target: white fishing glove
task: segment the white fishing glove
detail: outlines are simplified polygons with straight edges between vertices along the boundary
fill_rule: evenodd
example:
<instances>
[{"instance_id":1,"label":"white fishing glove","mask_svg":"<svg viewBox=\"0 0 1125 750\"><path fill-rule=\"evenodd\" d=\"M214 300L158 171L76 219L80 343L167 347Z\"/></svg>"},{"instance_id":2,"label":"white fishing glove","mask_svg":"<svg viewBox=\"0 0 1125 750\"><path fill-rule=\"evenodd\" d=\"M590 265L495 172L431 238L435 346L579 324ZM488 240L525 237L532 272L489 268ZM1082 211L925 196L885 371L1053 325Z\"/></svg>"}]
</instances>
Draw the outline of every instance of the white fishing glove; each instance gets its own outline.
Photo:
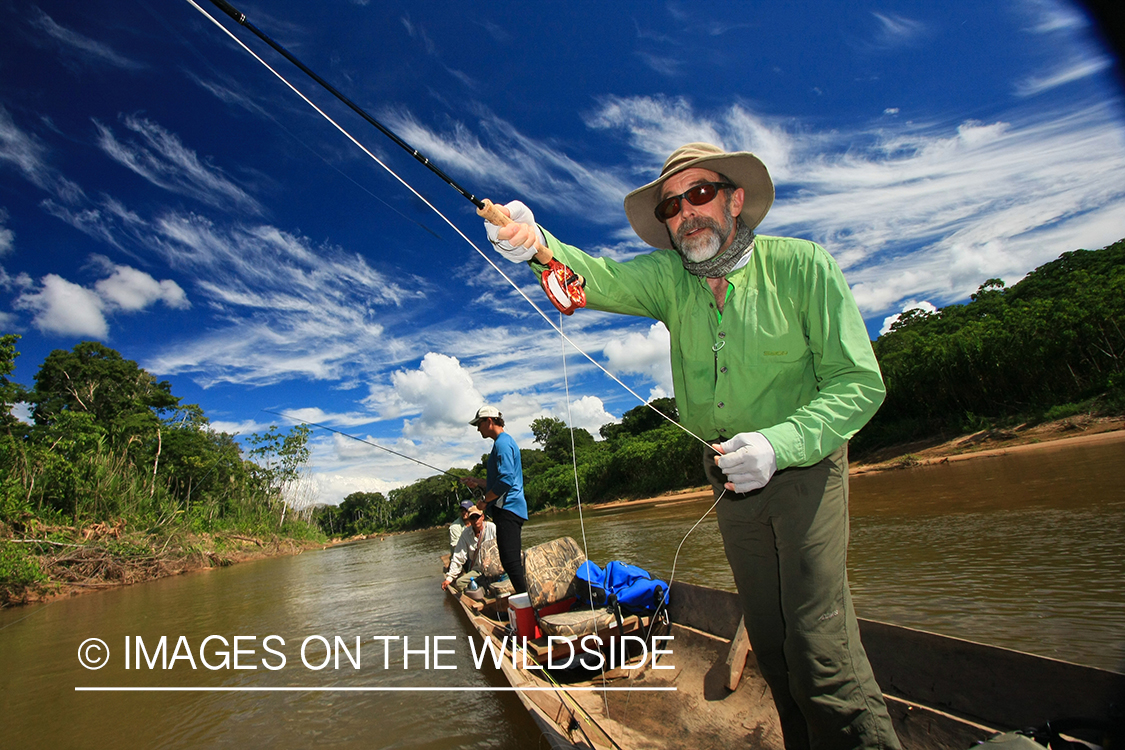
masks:
<instances>
[{"instance_id":1,"label":"white fishing glove","mask_svg":"<svg viewBox=\"0 0 1125 750\"><path fill-rule=\"evenodd\" d=\"M776 453L766 437L758 432L743 432L718 445L723 454L715 457L716 464L726 474L728 481L726 487L740 493L756 490L766 486L777 469Z\"/></svg>"},{"instance_id":2,"label":"white fishing glove","mask_svg":"<svg viewBox=\"0 0 1125 750\"><path fill-rule=\"evenodd\" d=\"M526 227L518 230L512 241L499 239L498 234L501 228L486 220L485 226L488 237L499 253L512 262L526 262L536 255L534 245L536 241L545 246L546 241L536 224L532 211L524 204L517 200L509 203L504 206L509 212L513 223L526 225Z\"/></svg>"}]
</instances>

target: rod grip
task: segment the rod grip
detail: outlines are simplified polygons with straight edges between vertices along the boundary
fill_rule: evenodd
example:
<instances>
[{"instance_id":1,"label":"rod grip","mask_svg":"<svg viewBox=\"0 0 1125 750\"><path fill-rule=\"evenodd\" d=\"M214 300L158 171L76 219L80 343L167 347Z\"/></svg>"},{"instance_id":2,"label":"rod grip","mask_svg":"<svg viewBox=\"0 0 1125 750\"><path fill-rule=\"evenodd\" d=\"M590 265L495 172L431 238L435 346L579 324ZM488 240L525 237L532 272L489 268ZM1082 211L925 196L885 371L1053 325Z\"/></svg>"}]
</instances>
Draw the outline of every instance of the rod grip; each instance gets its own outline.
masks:
<instances>
[{"instance_id":1,"label":"rod grip","mask_svg":"<svg viewBox=\"0 0 1125 750\"><path fill-rule=\"evenodd\" d=\"M246 21L246 16L225 0L211 0L213 4L229 16L235 21L241 25L244 25Z\"/></svg>"},{"instance_id":2,"label":"rod grip","mask_svg":"<svg viewBox=\"0 0 1125 750\"><path fill-rule=\"evenodd\" d=\"M483 199L483 206L477 210L477 214L495 226L502 227L512 223L512 219L506 215L491 201L487 199ZM535 244L536 256L536 260L542 264L546 265L552 260L553 255L552 251L537 240Z\"/></svg>"}]
</instances>

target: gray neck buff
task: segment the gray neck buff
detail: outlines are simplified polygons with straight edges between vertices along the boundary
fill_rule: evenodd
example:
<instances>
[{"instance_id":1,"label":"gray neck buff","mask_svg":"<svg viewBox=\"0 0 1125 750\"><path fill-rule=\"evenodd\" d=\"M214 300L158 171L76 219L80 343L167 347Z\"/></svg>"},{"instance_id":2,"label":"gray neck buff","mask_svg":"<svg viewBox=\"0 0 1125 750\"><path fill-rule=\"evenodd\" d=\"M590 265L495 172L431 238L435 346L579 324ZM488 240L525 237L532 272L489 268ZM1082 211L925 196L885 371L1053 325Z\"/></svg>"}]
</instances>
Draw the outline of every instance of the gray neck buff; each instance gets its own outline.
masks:
<instances>
[{"instance_id":1,"label":"gray neck buff","mask_svg":"<svg viewBox=\"0 0 1125 750\"><path fill-rule=\"evenodd\" d=\"M691 262L681 255L683 266L690 273L699 277L708 278L715 278L722 277L734 270L741 260L753 250L755 234L740 219L734 240L727 250L706 261L696 262Z\"/></svg>"}]
</instances>

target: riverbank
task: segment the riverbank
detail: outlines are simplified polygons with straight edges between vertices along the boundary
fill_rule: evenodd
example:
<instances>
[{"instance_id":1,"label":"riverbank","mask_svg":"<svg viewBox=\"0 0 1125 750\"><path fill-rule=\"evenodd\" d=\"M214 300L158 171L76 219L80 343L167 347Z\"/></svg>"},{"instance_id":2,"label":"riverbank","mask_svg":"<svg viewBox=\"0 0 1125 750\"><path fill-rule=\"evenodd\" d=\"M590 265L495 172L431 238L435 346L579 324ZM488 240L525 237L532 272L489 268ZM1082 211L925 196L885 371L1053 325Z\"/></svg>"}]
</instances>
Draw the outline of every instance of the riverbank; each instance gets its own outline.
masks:
<instances>
[{"instance_id":1,"label":"riverbank","mask_svg":"<svg viewBox=\"0 0 1125 750\"><path fill-rule=\"evenodd\" d=\"M853 476L905 469L918 466L992 457L1018 452L1037 451L1056 451L1078 444L1104 444L1125 441L1125 417L1094 417L1080 416L1032 425L1021 425L1011 429L982 431L952 438L939 437L890 447L877 451L850 465L849 474ZM695 501L713 496L710 487L697 487L647 498L618 500L590 506L598 511L627 505L646 504L670 504Z\"/></svg>"},{"instance_id":2,"label":"riverbank","mask_svg":"<svg viewBox=\"0 0 1125 750\"><path fill-rule=\"evenodd\" d=\"M309 549L320 549L329 545L322 541L272 536L260 537L237 533L193 534L177 530L163 536L128 530L124 521L116 525L100 523L84 528L49 526L34 526L23 535L0 540L5 545L27 549L38 579L22 585L12 585L7 581L0 582L0 607L40 602L192 572L209 570L261 558L299 554Z\"/></svg>"},{"instance_id":3,"label":"riverbank","mask_svg":"<svg viewBox=\"0 0 1125 750\"><path fill-rule=\"evenodd\" d=\"M38 566L42 579L18 590L0 583L0 607L37 602L186 573L223 567L248 560L297 554L315 549L389 535L385 533L347 539L318 540L251 536L232 532L199 535L176 532L162 536L127 530L124 525L96 524L85 529L41 526L14 538L0 539L7 545L28 545ZM937 438L888 448L853 463L849 471L853 476L948 462L992 457L1015 452L1060 450L1078 444L1100 444L1125 441L1125 417L1077 417L1007 430L989 430L950 439ZM713 496L709 487L698 487L646 498L621 500L587 506L592 511L601 512L625 506L659 505L693 502Z\"/></svg>"}]
</instances>

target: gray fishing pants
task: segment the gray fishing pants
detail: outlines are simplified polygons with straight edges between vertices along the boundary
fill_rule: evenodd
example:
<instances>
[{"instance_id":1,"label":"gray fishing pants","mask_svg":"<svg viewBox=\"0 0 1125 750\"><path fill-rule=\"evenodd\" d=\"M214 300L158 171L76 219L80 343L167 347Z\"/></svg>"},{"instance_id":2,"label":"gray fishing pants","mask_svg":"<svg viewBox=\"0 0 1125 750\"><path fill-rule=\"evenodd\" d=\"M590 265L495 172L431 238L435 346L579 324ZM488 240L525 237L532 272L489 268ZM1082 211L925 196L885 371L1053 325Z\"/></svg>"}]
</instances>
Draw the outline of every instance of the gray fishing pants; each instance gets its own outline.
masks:
<instances>
[{"instance_id":1,"label":"gray fishing pants","mask_svg":"<svg viewBox=\"0 0 1125 750\"><path fill-rule=\"evenodd\" d=\"M846 559L849 532L847 445L812 467L782 469L760 490L743 494L727 491L717 508L719 526L744 611L747 632L760 669L771 689L781 722L787 750L842 750L854 748L899 749L899 743L860 639L847 580ZM707 451L703 461L717 497L723 490L724 477Z\"/></svg>"}]
</instances>

